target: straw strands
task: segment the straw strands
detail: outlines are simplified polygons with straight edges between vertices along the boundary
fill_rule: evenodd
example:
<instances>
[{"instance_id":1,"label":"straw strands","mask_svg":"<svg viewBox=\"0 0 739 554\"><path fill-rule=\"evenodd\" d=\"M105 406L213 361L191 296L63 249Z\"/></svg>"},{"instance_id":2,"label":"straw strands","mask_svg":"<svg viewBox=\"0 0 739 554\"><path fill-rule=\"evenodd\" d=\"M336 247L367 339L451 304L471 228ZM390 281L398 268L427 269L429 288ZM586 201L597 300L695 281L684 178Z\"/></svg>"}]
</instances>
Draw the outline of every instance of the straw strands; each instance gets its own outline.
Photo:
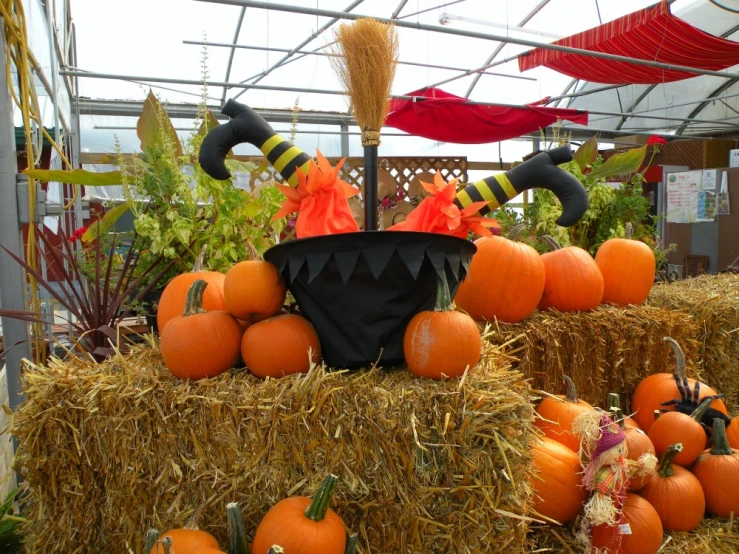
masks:
<instances>
[{"instance_id":1,"label":"straw strands","mask_svg":"<svg viewBox=\"0 0 739 554\"><path fill-rule=\"evenodd\" d=\"M510 359L488 343L478 368L460 380L441 382L415 379L406 371L329 372L316 366L307 374L262 382L240 369L200 383L175 380L164 368L156 344L148 344L100 364L51 360L48 367L28 366L23 375L26 400L15 416L14 431L19 440L18 462L25 478L28 551L33 552L141 552L147 528L166 529L182 525L197 507L203 505L200 527L214 534L225 545L226 503L239 502L251 537L263 515L276 502L291 494L311 495L328 472L341 475L333 507L360 538L359 552L450 553L522 552L529 521L526 515L532 495L529 482L533 412L528 384L510 365Z\"/></svg>"},{"instance_id":2,"label":"straw strands","mask_svg":"<svg viewBox=\"0 0 739 554\"><path fill-rule=\"evenodd\" d=\"M695 377L694 364L698 345L695 339L698 333L696 323L688 314L652 307L628 307L601 306L590 312L537 311L523 322L516 324L498 324L489 338L497 345L507 345L508 353L520 357L519 370L532 381L532 388L558 395L566 392L563 374L573 379L581 398L596 405L605 406L609 392L619 393L627 409L634 389L643 378L653 373L674 371L675 360L668 345L663 340L663 336L672 336L685 351L688 375Z\"/></svg>"},{"instance_id":3,"label":"straw strands","mask_svg":"<svg viewBox=\"0 0 739 554\"><path fill-rule=\"evenodd\" d=\"M653 287L648 300L648 304L657 307L679 311L689 314L697 325L697 333L695 337L699 344L698 354L701 369L705 382L724 394L729 407L735 414L739 414L739 275L708 275Z\"/></svg>"}]
</instances>

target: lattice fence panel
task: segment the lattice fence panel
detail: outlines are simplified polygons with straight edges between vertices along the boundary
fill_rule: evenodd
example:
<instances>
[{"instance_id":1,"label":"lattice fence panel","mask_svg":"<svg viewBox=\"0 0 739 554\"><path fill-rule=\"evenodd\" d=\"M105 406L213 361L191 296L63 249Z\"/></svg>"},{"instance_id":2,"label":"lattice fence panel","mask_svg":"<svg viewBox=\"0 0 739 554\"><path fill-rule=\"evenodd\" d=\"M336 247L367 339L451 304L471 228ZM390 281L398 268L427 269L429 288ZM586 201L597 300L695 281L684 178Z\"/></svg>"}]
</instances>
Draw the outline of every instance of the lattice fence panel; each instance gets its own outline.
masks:
<instances>
[{"instance_id":1,"label":"lattice fence panel","mask_svg":"<svg viewBox=\"0 0 739 554\"><path fill-rule=\"evenodd\" d=\"M704 141L696 140L676 140L660 147L660 152L653 161L653 165L673 165L686 166L690 169L702 169L704 160Z\"/></svg>"},{"instance_id":2,"label":"lattice fence panel","mask_svg":"<svg viewBox=\"0 0 739 554\"><path fill-rule=\"evenodd\" d=\"M729 151L737 148L737 140L715 139L705 142L705 155L704 168L717 168L728 167L729 163Z\"/></svg>"}]
</instances>

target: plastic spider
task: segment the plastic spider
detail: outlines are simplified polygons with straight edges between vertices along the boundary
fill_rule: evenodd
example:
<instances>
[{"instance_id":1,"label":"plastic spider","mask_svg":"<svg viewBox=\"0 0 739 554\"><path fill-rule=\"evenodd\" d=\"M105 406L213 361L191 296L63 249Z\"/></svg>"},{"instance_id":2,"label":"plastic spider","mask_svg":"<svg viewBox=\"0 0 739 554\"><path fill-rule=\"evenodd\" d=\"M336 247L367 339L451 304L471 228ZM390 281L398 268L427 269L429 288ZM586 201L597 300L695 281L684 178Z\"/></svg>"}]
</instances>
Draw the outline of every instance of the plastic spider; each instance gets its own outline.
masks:
<instances>
[{"instance_id":1,"label":"plastic spider","mask_svg":"<svg viewBox=\"0 0 739 554\"><path fill-rule=\"evenodd\" d=\"M700 382L696 381L693 390L691 391L688 379L685 375L682 379L675 373L674 378L681 397L680 399L675 399L661 403L661 407L674 406L674 410L685 414L690 415L695 411L703 400L709 399L714 400L719 399L723 399L723 394L707 396L700 399ZM709 407L703 415L700 424L709 436L712 425L715 418L719 418L724 420L727 426L730 424L731 420L727 415L715 409ZM667 412L672 410L662 409L661 412Z\"/></svg>"}]
</instances>

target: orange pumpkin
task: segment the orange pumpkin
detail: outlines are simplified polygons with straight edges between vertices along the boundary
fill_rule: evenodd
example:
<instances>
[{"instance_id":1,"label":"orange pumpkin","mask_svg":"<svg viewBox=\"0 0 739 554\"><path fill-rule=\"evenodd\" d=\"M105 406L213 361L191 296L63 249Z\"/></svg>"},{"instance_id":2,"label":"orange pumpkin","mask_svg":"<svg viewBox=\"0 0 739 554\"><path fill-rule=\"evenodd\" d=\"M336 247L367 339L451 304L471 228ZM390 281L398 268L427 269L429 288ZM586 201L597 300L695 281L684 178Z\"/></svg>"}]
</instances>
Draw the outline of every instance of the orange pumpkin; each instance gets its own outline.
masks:
<instances>
[{"instance_id":1,"label":"orange pumpkin","mask_svg":"<svg viewBox=\"0 0 739 554\"><path fill-rule=\"evenodd\" d=\"M409 369L415 376L440 380L462 376L467 368L472 368L480 361L482 344L478 327L469 315L453 310L448 285L445 279L439 278L437 284L436 306L434 311L423 311L413 316L406 329L403 342L404 356Z\"/></svg>"},{"instance_id":2,"label":"orange pumpkin","mask_svg":"<svg viewBox=\"0 0 739 554\"><path fill-rule=\"evenodd\" d=\"M536 309L544 290L545 274L544 264L535 249L524 243L516 242L515 238L522 227L516 226L512 231L513 235L508 238L497 236L479 238L475 243L477 250L472 259L467 277L460 285L455 297L455 302L458 308L465 311L476 321L497 320L508 323L515 323L524 319Z\"/></svg>"},{"instance_id":3,"label":"orange pumpkin","mask_svg":"<svg viewBox=\"0 0 739 554\"><path fill-rule=\"evenodd\" d=\"M562 248L552 237L546 236L544 239L553 251L540 255L545 267L545 283L543 295L538 306L541 310L553 308L563 312L586 311L597 308L602 301L604 288L603 276L591 255L583 249L575 246L571 246Z\"/></svg>"},{"instance_id":4,"label":"orange pumpkin","mask_svg":"<svg viewBox=\"0 0 739 554\"><path fill-rule=\"evenodd\" d=\"M161 334L160 349L165 364L172 374L178 377L197 380L206 377L214 377L226 371L235 365L239 358L239 348L242 332L241 327L236 319L226 312L220 310L208 312L202 309L203 292L209 284L203 280L196 280L189 291L183 315L172 319Z\"/></svg>"},{"instance_id":5,"label":"orange pumpkin","mask_svg":"<svg viewBox=\"0 0 739 554\"><path fill-rule=\"evenodd\" d=\"M277 378L296 373L308 373L311 363L317 363L321 355L321 348L317 333L308 320L296 314L282 314L255 323L246 330L241 341L241 354L248 369L255 375L262 378L270 377Z\"/></svg>"},{"instance_id":6,"label":"orange pumpkin","mask_svg":"<svg viewBox=\"0 0 739 554\"><path fill-rule=\"evenodd\" d=\"M613 304L625 306L630 304L641 305L647 298L654 282L656 270L656 262L654 254L651 248L643 242L632 239L632 224L627 222L625 238L615 238L605 241L596 252L595 261L601 271L604 282L603 302Z\"/></svg>"},{"instance_id":7,"label":"orange pumpkin","mask_svg":"<svg viewBox=\"0 0 739 554\"><path fill-rule=\"evenodd\" d=\"M166 286L159 301L157 311L157 326L160 333L164 330L165 326L171 319L182 315L185 305L187 294L194 281L199 279L207 282L208 286L203 296L203 309L209 311L226 309L223 290L225 278L224 274L219 272L202 270L202 266L205 250L204 248L195 263L192 272L181 274L173 278Z\"/></svg>"},{"instance_id":8,"label":"orange pumpkin","mask_svg":"<svg viewBox=\"0 0 739 554\"><path fill-rule=\"evenodd\" d=\"M225 304L228 311L240 320L254 322L262 320L279 313L285 301L287 289L283 279L279 275L275 266L263 260L249 260L236 263L226 274L223 287Z\"/></svg>"},{"instance_id":9,"label":"orange pumpkin","mask_svg":"<svg viewBox=\"0 0 739 554\"><path fill-rule=\"evenodd\" d=\"M739 450L739 418L735 418L731 420L731 422L726 429L726 435L729 443L732 448Z\"/></svg>"},{"instance_id":10,"label":"orange pumpkin","mask_svg":"<svg viewBox=\"0 0 739 554\"><path fill-rule=\"evenodd\" d=\"M534 490L534 503L533 510L537 514L564 524L573 520L580 512L586 499L586 491L581 485L581 468L578 455L570 449L556 441L546 437L536 439L533 445L533 477L531 483Z\"/></svg>"},{"instance_id":11,"label":"orange pumpkin","mask_svg":"<svg viewBox=\"0 0 739 554\"><path fill-rule=\"evenodd\" d=\"M693 473L700 483L705 494L707 510L712 514L720 517L729 518L731 513L739 515L739 450L732 449L727 439L725 431L725 422L718 418L714 420L712 431L712 447L701 454L695 462L692 468Z\"/></svg>"},{"instance_id":12,"label":"orange pumpkin","mask_svg":"<svg viewBox=\"0 0 739 554\"><path fill-rule=\"evenodd\" d=\"M656 510L662 522L664 530L669 531L689 532L699 525L704 515L706 505L705 498L701 484L695 476L686 469L673 464L673 459L682 449L682 445L678 443L669 446L661 458L658 469L650 478L640 492L641 496L647 500Z\"/></svg>"},{"instance_id":13,"label":"orange pumpkin","mask_svg":"<svg viewBox=\"0 0 739 554\"><path fill-rule=\"evenodd\" d=\"M681 382L687 380L689 390L693 390L696 380L686 378L685 359L684 354L678 343L670 337L663 338L674 351L676 359L676 368L674 374L664 373L659 373L648 376L637 385L632 398L631 407L634 413L634 418L642 429L647 433L654 422L654 412L663 409L674 409L670 406L662 406L661 403L670 401L682 397L675 381L679 378ZM699 398L716 395L716 391L701 382ZM725 404L722 400L717 399L712 402L710 407L728 415Z\"/></svg>"},{"instance_id":14,"label":"orange pumpkin","mask_svg":"<svg viewBox=\"0 0 739 554\"><path fill-rule=\"evenodd\" d=\"M213 550L218 553L221 550L216 539L208 533L199 529L197 524L197 520L201 509L198 509L187 524L183 527L170 530L160 534L159 541L150 551L149 554L166 554L167 549L162 542L169 543L167 537L171 538L171 552L178 554L201 554L205 551Z\"/></svg>"},{"instance_id":15,"label":"orange pumpkin","mask_svg":"<svg viewBox=\"0 0 739 554\"><path fill-rule=\"evenodd\" d=\"M535 425L548 437L568 447L574 452L578 452L580 443L578 438L572 432L572 421L582 413L593 410L592 405L578 398L576 388L571 378L567 376L563 376L567 386L567 392L565 396L546 397L539 403L536 409L538 416L535 420Z\"/></svg>"},{"instance_id":16,"label":"orange pumpkin","mask_svg":"<svg viewBox=\"0 0 739 554\"><path fill-rule=\"evenodd\" d=\"M649 430L648 435L652 442L657 456L661 456L671 444L682 443L682 449L674 458L674 463L684 467L690 466L704 450L706 443L706 434L699 422L711 402L706 398L694 413L689 415L678 412L669 412L661 415L652 425Z\"/></svg>"},{"instance_id":17,"label":"orange pumpkin","mask_svg":"<svg viewBox=\"0 0 739 554\"><path fill-rule=\"evenodd\" d=\"M323 482L312 499L300 496L286 498L271 508L258 525L251 550L252 554L266 554L273 545L279 544L287 553L296 552L303 554L344 554L346 543L346 530L342 520L329 506L337 481L337 477L329 474Z\"/></svg>"},{"instance_id":18,"label":"orange pumpkin","mask_svg":"<svg viewBox=\"0 0 739 554\"><path fill-rule=\"evenodd\" d=\"M661 546L663 537L663 530L659 515L651 504L643 498L635 494L627 494L622 510L623 516L621 525L629 524L630 534L623 534L620 554L656 554ZM605 530L605 526L598 526L593 529L592 545L596 548L605 546L599 542L604 536L600 533Z\"/></svg>"}]
</instances>

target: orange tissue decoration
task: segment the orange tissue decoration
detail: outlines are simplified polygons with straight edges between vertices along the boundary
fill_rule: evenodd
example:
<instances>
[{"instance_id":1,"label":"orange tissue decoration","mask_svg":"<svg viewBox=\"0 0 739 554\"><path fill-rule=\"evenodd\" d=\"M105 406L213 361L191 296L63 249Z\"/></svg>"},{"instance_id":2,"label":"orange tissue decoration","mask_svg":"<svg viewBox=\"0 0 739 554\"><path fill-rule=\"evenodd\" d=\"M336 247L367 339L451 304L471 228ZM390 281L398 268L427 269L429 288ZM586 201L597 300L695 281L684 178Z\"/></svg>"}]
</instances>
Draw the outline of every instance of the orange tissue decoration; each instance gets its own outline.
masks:
<instances>
[{"instance_id":1,"label":"orange tissue decoration","mask_svg":"<svg viewBox=\"0 0 739 554\"><path fill-rule=\"evenodd\" d=\"M488 203L484 201L476 202L461 210L454 203L457 191L457 178L445 183L441 175L437 169L433 184L421 182L423 186L432 196L426 198L409 214L405 220L387 229L391 231L415 231L445 234L466 239L470 231L483 236L493 236L487 227L499 227L496 221L492 219L474 215Z\"/></svg>"},{"instance_id":2,"label":"orange tissue decoration","mask_svg":"<svg viewBox=\"0 0 739 554\"><path fill-rule=\"evenodd\" d=\"M321 153L317 150L317 163L311 159L307 175L297 167L298 186L294 188L286 185L277 185L287 198L273 220L279 219L298 211L296 226L297 239L332 234L358 232L359 228L353 216L347 199L360 193L359 189L353 187L338 177L344 158L334 168Z\"/></svg>"}]
</instances>

